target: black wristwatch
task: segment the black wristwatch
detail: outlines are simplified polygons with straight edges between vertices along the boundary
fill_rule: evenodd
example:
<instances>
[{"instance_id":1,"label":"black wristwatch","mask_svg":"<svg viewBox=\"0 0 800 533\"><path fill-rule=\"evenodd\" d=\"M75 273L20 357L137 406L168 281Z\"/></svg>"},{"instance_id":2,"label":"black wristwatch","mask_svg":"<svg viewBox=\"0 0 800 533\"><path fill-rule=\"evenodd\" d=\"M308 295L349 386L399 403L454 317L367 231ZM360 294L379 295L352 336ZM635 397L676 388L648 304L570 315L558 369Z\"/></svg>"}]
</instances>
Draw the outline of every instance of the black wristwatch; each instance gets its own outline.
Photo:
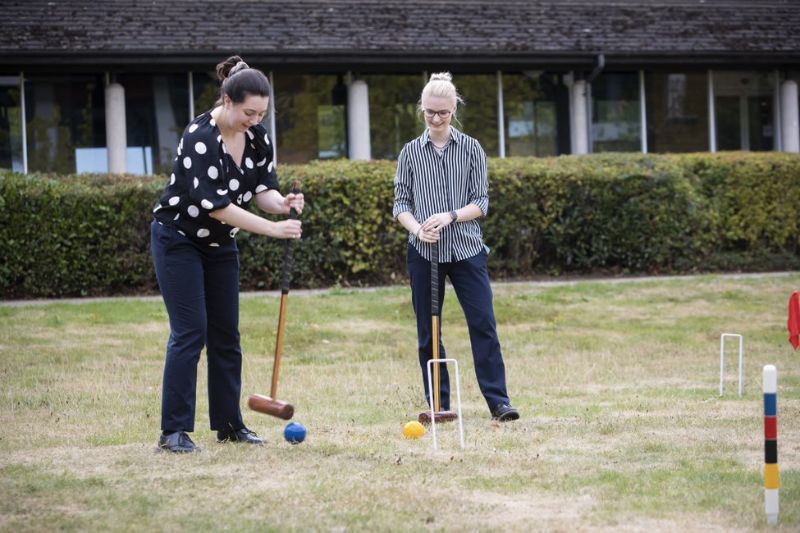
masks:
<instances>
[{"instance_id":1,"label":"black wristwatch","mask_svg":"<svg viewBox=\"0 0 800 533\"><path fill-rule=\"evenodd\" d=\"M458 217L457 211L453 210L451 212L450 210L451 223L457 221Z\"/></svg>"}]
</instances>

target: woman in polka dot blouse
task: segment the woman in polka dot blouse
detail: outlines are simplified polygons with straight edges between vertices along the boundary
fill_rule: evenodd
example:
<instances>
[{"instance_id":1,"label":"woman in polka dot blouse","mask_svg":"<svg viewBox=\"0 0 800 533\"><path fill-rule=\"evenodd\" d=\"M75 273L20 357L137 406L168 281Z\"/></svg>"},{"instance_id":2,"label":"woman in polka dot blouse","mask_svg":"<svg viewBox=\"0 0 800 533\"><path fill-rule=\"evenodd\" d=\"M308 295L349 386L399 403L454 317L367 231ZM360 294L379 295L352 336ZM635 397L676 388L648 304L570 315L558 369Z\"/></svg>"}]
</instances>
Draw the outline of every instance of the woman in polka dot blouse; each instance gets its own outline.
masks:
<instances>
[{"instance_id":1,"label":"woman in polka dot blouse","mask_svg":"<svg viewBox=\"0 0 800 533\"><path fill-rule=\"evenodd\" d=\"M221 97L213 109L194 119L185 130L177 149L177 155L169 182L154 211L154 220L151 226L151 243L157 279L169 315L171 331L167 347L163 380L160 449L176 452L191 452L198 449L187 434L194 431L197 366L202 347L207 351L209 412L211 430L216 430L218 440L262 444L262 440L243 423L240 406L242 356L238 326L239 314L239 259L235 236L240 229L276 238L297 240L303 231L299 220L270 221L249 211L251 200L266 213L288 214L291 207L302 213L304 202L303 194L282 196L279 192L271 142L261 123L268 109L270 86L262 71L251 68L236 55L217 65L217 73L221 83Z\"/></svg>"}]
</instances>

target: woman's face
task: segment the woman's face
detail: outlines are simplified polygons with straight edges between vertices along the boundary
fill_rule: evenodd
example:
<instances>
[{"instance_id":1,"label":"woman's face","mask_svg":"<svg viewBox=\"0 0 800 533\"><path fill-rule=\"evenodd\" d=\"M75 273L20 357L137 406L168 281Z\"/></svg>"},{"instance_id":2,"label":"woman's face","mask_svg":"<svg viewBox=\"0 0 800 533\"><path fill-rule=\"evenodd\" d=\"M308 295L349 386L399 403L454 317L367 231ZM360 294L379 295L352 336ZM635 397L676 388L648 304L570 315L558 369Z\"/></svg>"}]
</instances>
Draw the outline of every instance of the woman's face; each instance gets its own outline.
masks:
<instances>
[{"instance_id":1,"label":"woman's face","mask_svg":"<svg viewBox=\"0 0 800 533\"><path fill-rule=\"evenodd\" d=\"M421 103L426 124L431 131L441 133L447 132L456 109L456 99L452 97L424 96Z\"/></svg>"},{"instance_id":2,"label":"woman's face","mask_svg":"<svg viewBox=\"0 0 800 533\"><path fill-rule=\"evenodd\" d=\"M268 110L269 98L265 96L253 95L248 95L242 103L234 103L226 94L223 100L223 104L225 108L228 127L236 131L244 132L251 127L261 122L264 118Z\"/></svg>"}]
</instances>

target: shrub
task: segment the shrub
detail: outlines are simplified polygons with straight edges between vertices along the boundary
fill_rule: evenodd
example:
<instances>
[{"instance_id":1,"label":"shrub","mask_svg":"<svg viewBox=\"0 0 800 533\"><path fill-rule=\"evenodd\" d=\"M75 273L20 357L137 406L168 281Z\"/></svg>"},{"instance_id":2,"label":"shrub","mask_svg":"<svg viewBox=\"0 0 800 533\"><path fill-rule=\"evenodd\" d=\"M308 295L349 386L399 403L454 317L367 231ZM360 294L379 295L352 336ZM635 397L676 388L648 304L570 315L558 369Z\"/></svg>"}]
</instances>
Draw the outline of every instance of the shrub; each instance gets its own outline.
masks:
<instances>
[{"instance_id":1,"label":"shrub","mask_svg":"<svg viewBox=\"0 0 800 533\"><path fill-rule=\"evenodd\" d=\"M490 214L482 223L487 243L491 247L490 266L493 277L528 277L538 274L585 273L673 273L718 270L754 270L797 269L800 262L800 156L780 153L722 153L677 155L619 154L490 160ZM0 174L0 291L4 298L17 298L157 292L149 248L149 227L152 209L167 179L160 177L91 175L72 176ZM394 161L333 161L281 167L282 191L288 191L293 180L301 179L307 199L303 239L296 244L292 287L380 284L404 278L406 231L392 218ZM277 289L285 243L241 232L238 237L241 257L243 289Z\"/></svg>"}]
</instances>

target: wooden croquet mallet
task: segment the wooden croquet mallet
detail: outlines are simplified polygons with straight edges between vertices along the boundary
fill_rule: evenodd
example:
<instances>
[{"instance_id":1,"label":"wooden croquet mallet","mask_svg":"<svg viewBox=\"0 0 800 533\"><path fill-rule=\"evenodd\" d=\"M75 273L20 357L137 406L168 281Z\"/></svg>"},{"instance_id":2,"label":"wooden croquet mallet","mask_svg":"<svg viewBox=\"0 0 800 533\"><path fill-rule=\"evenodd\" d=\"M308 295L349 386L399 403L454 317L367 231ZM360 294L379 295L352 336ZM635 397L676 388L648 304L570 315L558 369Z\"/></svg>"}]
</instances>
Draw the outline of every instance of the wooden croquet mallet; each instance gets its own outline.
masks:
<instances>
[{"instance_id":1,"label":"wooden croquet mallet","mask_svg":"<svg viewBox=\"0 0 800 533\"><path fill-rule=\"evenodd\" d=\"M287 306L295 239L289 239L286 245L282 266L281 293L279 317L274 359L271 389L270 396L255 394L249 396L248 401L249 409L286 420L292 419L294 412L294 408L292 404L277 399L277 392L284 338ZM298 195L301 191L301 184L299 180L293 183L292 193ZM292 207L288 218L293 219L298 219L298 212Z\"/></svg>"}]
</instances>

